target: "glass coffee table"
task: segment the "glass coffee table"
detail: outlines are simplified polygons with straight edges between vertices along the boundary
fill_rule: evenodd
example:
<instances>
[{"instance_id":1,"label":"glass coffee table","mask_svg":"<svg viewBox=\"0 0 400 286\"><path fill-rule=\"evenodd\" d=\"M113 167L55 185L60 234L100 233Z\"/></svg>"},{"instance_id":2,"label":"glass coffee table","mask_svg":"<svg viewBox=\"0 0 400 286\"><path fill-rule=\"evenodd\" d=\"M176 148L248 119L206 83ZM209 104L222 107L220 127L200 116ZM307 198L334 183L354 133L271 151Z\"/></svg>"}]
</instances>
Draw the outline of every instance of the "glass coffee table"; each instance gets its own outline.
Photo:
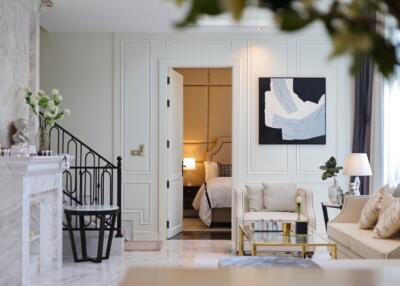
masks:
<instances>
[{"instance_id":1,"label":"glass coffee table","mask_svg":"<svg viewBox=\"0 0 400 286\"><path fill-rule=\"evenodd\" d=\"M251 249L251 256L257 256L257 247L263 246L274 247L288 247L287 252L293 252L301 248L302 256L303 258L312 257L313 253L312 248L319 247L327 247L330 254L333 259L337 259L337 245L332 241L322 235L316 233L313 229L309 228L307 235L299 235L293 234L284 236L282 232L255 232L250 224L243 224L238 226L240 231L239 238L239 256L243 256L244 252L244 239L246 238L249 242Z\"/></svg>"}]
</instances>

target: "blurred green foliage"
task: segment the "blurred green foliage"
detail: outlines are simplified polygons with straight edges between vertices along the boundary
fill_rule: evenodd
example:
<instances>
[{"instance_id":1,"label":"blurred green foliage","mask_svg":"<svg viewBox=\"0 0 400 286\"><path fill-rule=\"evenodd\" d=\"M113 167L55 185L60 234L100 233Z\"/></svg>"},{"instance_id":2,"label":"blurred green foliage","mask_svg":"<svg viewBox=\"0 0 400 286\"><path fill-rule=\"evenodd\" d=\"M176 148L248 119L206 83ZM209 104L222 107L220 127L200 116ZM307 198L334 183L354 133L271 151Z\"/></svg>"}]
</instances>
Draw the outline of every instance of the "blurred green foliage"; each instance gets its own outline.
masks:
<instances>
[{"instance_id":1,"label":"blurred green foliage","mask_svg":"<svg viewBox=\"0 0 400 286\"><path fill-rule=\"evenodd\" d=\"M342 55L349 55L353 58L351 70L353 74L357 73L360 55L369 55L381 73L386 77L390 77L399 63L396 52L396 44L385 36L385 19L389 17L394 18L398 28L400 21L400 0L332 0L327 10L318 8L318 0L174 0L179 4L189 2L190 7L186 16L177 26L182 27L195 24L199 17L205 15L217 15L228 12L239 22L246 7L255 6L273 12L276 24L282 31L291 32L297 31L317 22L321 22L332 41L333 47L331 57Z\"/></svg>"}]
</instances>

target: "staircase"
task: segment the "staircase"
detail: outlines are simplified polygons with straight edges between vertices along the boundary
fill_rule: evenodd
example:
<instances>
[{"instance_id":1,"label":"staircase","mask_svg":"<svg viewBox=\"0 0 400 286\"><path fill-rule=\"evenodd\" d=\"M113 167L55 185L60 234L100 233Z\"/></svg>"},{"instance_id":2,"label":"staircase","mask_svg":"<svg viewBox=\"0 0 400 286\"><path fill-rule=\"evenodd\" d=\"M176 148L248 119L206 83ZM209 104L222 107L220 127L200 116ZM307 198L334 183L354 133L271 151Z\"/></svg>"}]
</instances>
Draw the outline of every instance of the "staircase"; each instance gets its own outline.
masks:
<instances>
[{"instance_id":1,"label":"staircase","mask_svg":"<svg viewBox=\"0 0 400 286\"><path fill-rule=\"evenodd\" d=\"M122 160L121 156L117 157L117 165L113 164L58 124L55 124L49 131L50 150L55 154L68 154L72 156L69 170L66 170L63 174L63 198L64 204L73 205L117 205L119 208L119 213L117 218L116 237L123 237L121 229L121 212ZM91 231L99 230L99 219L95 216L91 216L85 222L85 231ZM72 221L73 230L80 230L79 222L77 218ZM109 230L110 221L106 221L106 230ZM67 231L65 223L62 228Z\"/></svg>"}]
</instances>

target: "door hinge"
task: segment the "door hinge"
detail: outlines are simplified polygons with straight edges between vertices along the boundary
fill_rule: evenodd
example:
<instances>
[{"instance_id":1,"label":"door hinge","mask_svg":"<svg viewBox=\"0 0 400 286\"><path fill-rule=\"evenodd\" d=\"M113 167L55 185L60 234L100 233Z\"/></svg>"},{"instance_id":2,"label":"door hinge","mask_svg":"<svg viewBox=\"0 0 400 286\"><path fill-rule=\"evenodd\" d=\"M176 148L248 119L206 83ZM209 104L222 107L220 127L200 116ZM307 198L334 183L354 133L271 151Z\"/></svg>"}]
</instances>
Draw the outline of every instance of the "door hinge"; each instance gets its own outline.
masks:
<instances>
[{"instance_id":1,"label":"door hinge","mask_svg":"<svg viewBox=\"0 0 400 286\"><path fill-rule=\"evenodd\" d=\"M167 103L167 107L170 107L170 100L168 98Z\"/></svg>"},{"instance_id":2,"label":"door hinge","mask_svg":"<svg viewBox=\"0 0 400 286\"><path fill-rule=\"evenodd\" d=\"M167 180L167 188L171 187L170 186L170 182L171 181Z\"/></svg>"},{"instance_id":3,"label":"door hinge","mask_svg":"<svg viewBox=\"0 0 400 286\"><path fill-rule=\"evenodd\" d=\"M170 148L170 142L171 141L167 140L167 148Z\"/></svg>"},{"instance_id":4,"label":"door hinge","mask_svg":"<svg viewBox=\"0 0 400 286\"><path fill-rule=\"evenodd\" d=\"M170 220L167 220L166 223L166 228L169 229L169 224L170 226L169 221Z\"/></svg>"},{"instance_id":5,"label":"door hinge","mask_svg":"<svg viewBox=\"0 0 400 286\"><path fill-rule=\"evenodd\" d=\"M170 82L170 77L168 75L167 79L167 83L169 86Z\"/></svg>"}]
</instances>

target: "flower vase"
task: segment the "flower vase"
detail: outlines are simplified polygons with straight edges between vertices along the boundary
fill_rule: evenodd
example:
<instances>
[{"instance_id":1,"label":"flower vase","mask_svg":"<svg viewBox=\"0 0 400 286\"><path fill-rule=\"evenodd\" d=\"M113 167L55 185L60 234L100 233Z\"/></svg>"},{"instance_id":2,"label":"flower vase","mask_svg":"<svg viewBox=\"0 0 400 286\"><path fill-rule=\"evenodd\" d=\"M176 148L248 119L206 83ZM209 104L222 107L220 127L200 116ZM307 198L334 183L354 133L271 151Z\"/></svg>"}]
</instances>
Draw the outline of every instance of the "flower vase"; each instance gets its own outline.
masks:
<instances>
[{"instance_id":1,"label":"flower vase","mask_svg":"<svg viewBox=\"0 0 400 286\"><path fill-rule=\"evenodd\" d=\"M301 205L299 204L297 204L297 221L300 221L301 217L300 215L301 211Z\"/></svg>"},{"instance_id":2,"label":"flower vase","mask_svg":"<svg viewBox=\"0 0 400 286\"><path fill-rule=\"evenodd\" d=\"M338 198L339 189L340 189L336 179L335 177L333 183L328 189L328 193L329 201L334 204L337 204L338 202L337 198Z\"/></svg>"},{"instance_id":3,"label":"flower vase","mask_svg":"<svg viewBox=\"0 0 400 286\"><path fill-rule=\"evenodd\" d=\"M47 126L43 126L45 127L40 127L40 133L39 148L39 152L41 153L45 151L48 151L50 147L49 140L49 130Z\"/></svg>"}]
</instances>

